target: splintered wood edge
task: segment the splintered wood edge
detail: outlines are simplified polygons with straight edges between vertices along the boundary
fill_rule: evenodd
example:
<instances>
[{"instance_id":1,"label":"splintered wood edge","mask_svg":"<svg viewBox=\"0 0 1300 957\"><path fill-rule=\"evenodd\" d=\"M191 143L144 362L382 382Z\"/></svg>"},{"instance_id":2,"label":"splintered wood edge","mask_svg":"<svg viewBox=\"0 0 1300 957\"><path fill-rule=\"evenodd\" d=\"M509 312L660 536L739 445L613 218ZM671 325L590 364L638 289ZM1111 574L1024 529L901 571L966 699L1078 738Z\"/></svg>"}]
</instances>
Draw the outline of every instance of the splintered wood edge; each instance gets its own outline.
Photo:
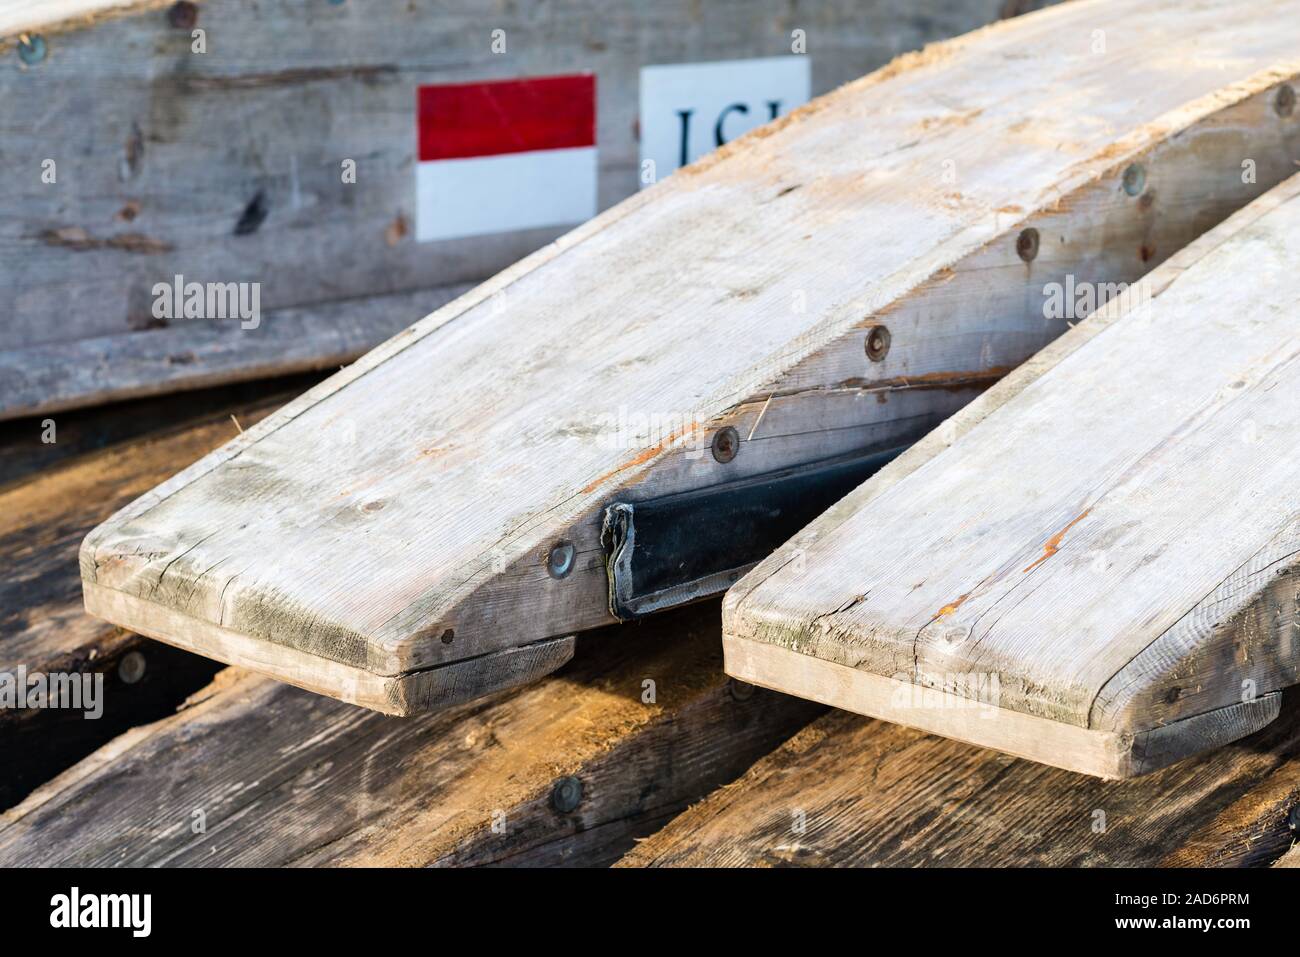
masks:
<instances>
[{"instance_id":1,"label":"splintered wood edge","mask_svg":"<svg viewBox=\"0 0 1300 957\"><path fill-rule=\"evenodd\" d=\"M571 634L416 672L386 676L233 631L116 590L84 580L85 611L131 631L226 664L250 669L291 685L389 715L409 716L446 707L536 680L565 665L574 656L575 638Z\"/></svg>"},{"instance_id":2,"label":"splintered wood edge","mask_svg":"<svg viewBox=\"0 0 1300 957\"><path fill-rule=\"evenodd\" d=\"M1262 729L1279 715L1282 694L1278 692L1171 723L1162 727L1137 733L1093 730L999 707L995 703L979 701L812 657L770 644L724 633L723 642L726 673L742 681L846 710L1075 772L1108 779L1131 778L1160 769L1199 752L1224 745Z\"/></svg>"}]
</instances>

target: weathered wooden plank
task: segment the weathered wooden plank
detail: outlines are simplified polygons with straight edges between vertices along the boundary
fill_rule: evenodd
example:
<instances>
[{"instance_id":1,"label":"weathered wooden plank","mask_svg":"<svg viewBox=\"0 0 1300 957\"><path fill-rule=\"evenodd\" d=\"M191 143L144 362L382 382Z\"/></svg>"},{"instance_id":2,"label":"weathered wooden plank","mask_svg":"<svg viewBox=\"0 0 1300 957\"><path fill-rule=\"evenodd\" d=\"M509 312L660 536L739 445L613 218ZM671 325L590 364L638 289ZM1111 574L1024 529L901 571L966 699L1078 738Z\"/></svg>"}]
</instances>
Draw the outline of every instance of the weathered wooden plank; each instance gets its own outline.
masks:
<instances>
[{"instance_id":1,"label":"weathered wooden plank","mask_svg":"<svg viewBox=\"0 0 1300 957\"><path fill-rule=\"evenodd\" d=\"M1042 317L1042 284L1065 279L1135 281L1147 268L1293 170L1300 145L1284 88L1293 71L1286 3L1255 5L1224 26L1223 8L1097 2L1054 8L927 50L823 98L623 203L409 329L236 441L127 508L87 538L81 560L90 610L151 636L359 701L347 681L365 672L394 684L433 668L611 622L602 525L609 504L639 502L915 439L1067 327ZM1100 53L1074 47L1092 29L1118 25ZM1236 174L1244 148L1255 162L1255 183ZM1156 36L1167 55L1148 57ZM254 660L237 649L264 645Z\"/></svg>"},{"instance_id":2,"label":"weathered wooden plank","mask_svg":"<svg viewBox=\"0 0 1300 957\"><path fill-rule=\"evenodd\" d=\"M1162 865L1180 867L1228 867L1259 866L1281 861L1297 839L1290 821L1292 812L1300 803L1300 758L1292 747L1277 755L1282 759L1278 766L1210 820L1206 821L1179 847L1173 850L1161 861Z\"/></svg>"},{"instance_id":3,"label":"weathered wooden plank","mask_svg":"<svg viewBox=\"0 0 1300 957\"><path fill-rule=\"evenodd\" d=\"M0 15L0 155L10 181L0 200L0 286L16 291L5 300L6 350L113 336L116 352L145 353L161 364L175 349L165 338L133 338L165 321L153 315L153 286L181 274L188 282L258 282L264 311L479 281L560 235L561 226L420 244L415 239L415 93L419 85L591 71L598 79L599 208L606 208L638 189L637 111L639 71L644 65L789 54L795 28L806 33L814 93L832 89L906 50L986 24L999 15L999 0L896 0L866 6L846 0L830 0L803 14L779 0L608 4L581 0L535 9L474 0L372 0L364 5L298 0L269 4L216 0L193 3L5 0ZM266 363L255 337L234 335L226 341L230 362ZM17 36L38 35L42 57L23 59ZM343 161L356 162L356 182L343 182ZM194 52L193 30L204 31L204 52ZM506 50L493 49L496 30L504 31ZM0 377L0 419L9 413ZM97 401L93 388L75 401Z\"/></svg>"},{"instance_id":4,"label":"weathered wooden plank","mask_svg":"<svg viewBox=\"0 0 1300 957\"><path fill-rule=\"evenodd\" d=\"M721 670L716 601L607 634L584 635L576 661L557 674L529 687L417 719L391 719L231 668L179 714L116 739L0 818L0 862L30 865L376 865L601 864L614 860L668 817L734 777L817 714L819 706L754 688L735 693ZM575 777L563 792L571 805L555 796L558 781Z\"/></svg>"},{"instance_id":5,"label":"weathered wooden plank","mask_svg":"<svg viewBox=\"0 0 1300 957\"><path fill-rule=\"evenodd\" d=\"M0 418L50 414L68 409L216 385L340 366L353 360L418 319L469 290L462 286L280 310L261 317L256 328L242 328L239 323L197 323L137 332L127 336L107 336L0 350Z\"/></svg>"},{"instance_id":6,"label":"weathered wooden plank","mask_svg":"<svg viewBox=\"0 0 1300 957\"><path fill-rule=\"evenodd\" d=\"M26 476L52 468L55 464L126 441L151 435L159 436L195 423L198 419L236 415L248 405L279 395L296 395L321 381L323 373L303 373L297 375L229 384L170 396L154 396L56 414L0 422L0 486L11 484Z\"/></svg>"},{"instance_id":7,"label":"weathered wooden plank","mask_svg":"<svg viewBox=\"0 0 1300 957\"><path fill-rule=\"evenodd\" d=\"M1300 403L1300 370L1289 313L1300 297L1286 264L1300 252L1290 238L1300 223L1300 180L1293 179L1189 249L1189 264L1154 278L1159 294L1070 332L1052 358L1016 380L1017 392L937 455L851 494L738 586L723 607L729 671L746 680L1072 769L1108 776L1140 774L1257 729L1277 715L1278 691L1300 679L1296 596L1300 575L1300 502L1286 464L1300 442L1290 418Z\"/></svg>"},{"instance_id":8,"label":"weathered wooden plank","mask_svg":"<svg viewBox=\"0 0 1300 957\"><path fill-rule=\"evenodd\" d=\"M1157 866L1166 864L1228 805L1243 803L1278 770L1293 764L1300 749L1300 713L1293 696L1278 721L1249 738L1143 777L1119 781L1082 775L842 711L821 717L752 767L744 776L686 811L623 858L618 866L947 866Z\"/></svg>"},{"instance_id":9,"label":"weathered wooden plank","mask_svg":"<svg viewBox=\"0 0 1300 957\"><path fill-rule=\"evenodd\" d=\"M234 404L226 400L206 415L189 410L190 421L63 461L0 487L0 648L0 682L17 681L19 675L67 675L104 681L96 700L103 714L89 721L83 715L91 709L16 708L17 700L0 707L0 806L8 806L41 783L128 728L173 712L180 700L209 681L216 669L213 662L125 632L84 612L76 557L79 544L88 529L186 461L193 461L282 404L287 395ZM39 445L39 423L32 423L27 441L55 454L64 442L76 442L76 433L60 434L54 445Z\"/></svg>"}]
</instances>

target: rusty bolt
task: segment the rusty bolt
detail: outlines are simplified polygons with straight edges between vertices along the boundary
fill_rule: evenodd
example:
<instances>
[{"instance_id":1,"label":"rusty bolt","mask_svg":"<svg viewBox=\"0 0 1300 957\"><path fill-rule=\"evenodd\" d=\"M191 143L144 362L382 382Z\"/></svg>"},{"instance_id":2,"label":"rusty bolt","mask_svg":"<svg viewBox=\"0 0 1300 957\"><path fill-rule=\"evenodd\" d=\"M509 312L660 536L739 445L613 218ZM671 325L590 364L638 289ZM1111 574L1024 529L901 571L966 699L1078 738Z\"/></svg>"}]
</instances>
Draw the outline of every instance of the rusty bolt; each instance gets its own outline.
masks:
<instances>
[{"instance_id":1,"label":"rusty bolt","mask_svg":"<svg viewBox=\"0 0 1300 957\"><path fill-rule=\"evenodd\" d=\"M554 810L562 814L569 814L576 810L583 798L583 784L577 776L567 776L559 779L554 783L550 798L551 804Z\"/></svg>"},{"instance_id":2,"label":"rusty bolt","mask_svg":"<svg viewBox=\"0 0 1300 957\"><path fill-rule=\"evenodd\" d=\"M1036 228L1030 227L1021 231L1017 238L1016 249L1018 256L1027 263L1035 259L1039 249L1039 234Z\"/></svg>"},{"instance_id":3,"label":"rusty bolt","mask_svg":"<svg viewBox=\"0 0 1300 957\"><path fill-rule=\"evenodd\" d=\"M194 28L197 22L199 13L197 5L189 0L180 0L169 8L167 15L169 25L179 30L190 30Z\"/></svg>"},{"instance_id":4,"label":"rusty bolt","mask_svg":"<svg viewBox=\"0 0 1300 957\"><path fill-rule=\"evenodd\" d=\"M714 434L712 442L712 453L715 460L720 463L725 464L731 462L737 454L740 440L735 427L728 426L719 430Z\"/></svg>"},{"instance_id":5,"label":"rusty bolt","mask_svg":"<svg viewBox=\"0 0 1300 957\"><path fill-rule=\"evenodd\" d=\"M453 643L455 636L454 629L448 628L442 632L440 639L441 643L448 645Z\"/></svg>"},{"instance_id":6,"label":"rusty bolt","mask_svg":"<svg viewBox=\"0 0 1300 957\"><path fill-rule=\"evenodd\" d=\"M1294 109L1295 103L1295 93L1293 88L1288 84L1284 84L1280 86L1274 99L1274 109L1278 116L1282 117L1286 117L1291 115Z\"/></svg>"},{"instance_id":7,"label":"rusty bolt","mask_svg":"<svg viewBox=\"0 0 1300 957\"><path fill-rule=\"evenodd\" d=\"M881 325L870 328L865 341L865 352L870 361L875 362L883 361L889 351L892 337L887 327Z\"/></svg>"}]
</instances>

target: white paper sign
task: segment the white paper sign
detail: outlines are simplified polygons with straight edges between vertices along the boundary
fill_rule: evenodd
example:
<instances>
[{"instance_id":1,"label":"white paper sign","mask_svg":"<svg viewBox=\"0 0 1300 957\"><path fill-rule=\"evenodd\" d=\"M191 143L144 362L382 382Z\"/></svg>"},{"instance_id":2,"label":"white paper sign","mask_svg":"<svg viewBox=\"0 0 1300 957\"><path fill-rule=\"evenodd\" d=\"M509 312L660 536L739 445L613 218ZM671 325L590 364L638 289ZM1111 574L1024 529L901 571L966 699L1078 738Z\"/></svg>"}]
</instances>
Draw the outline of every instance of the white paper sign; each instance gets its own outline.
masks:
<instances>
[{"instance_id":1,"label":"white paper sign","mask_svg":"<svg viewBox=\"0 0 1300 957\"><path fill-rule=\"evenodd\" d=\"M640 94L641 182L645 187L746 132L796 108L811 98L810 60L805 54L778 57L693 64L659 65L641 68Z\"/></svg>"}]
</instances>

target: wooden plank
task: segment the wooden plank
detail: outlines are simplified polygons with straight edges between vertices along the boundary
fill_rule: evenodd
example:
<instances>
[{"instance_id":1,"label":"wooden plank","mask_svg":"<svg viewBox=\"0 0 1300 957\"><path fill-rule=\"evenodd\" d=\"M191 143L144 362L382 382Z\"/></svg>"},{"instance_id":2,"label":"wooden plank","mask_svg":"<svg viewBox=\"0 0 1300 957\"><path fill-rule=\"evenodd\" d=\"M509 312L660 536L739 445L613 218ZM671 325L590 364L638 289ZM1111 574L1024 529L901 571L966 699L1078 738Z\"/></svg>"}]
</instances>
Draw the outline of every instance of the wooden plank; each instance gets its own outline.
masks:
<instances>
[{"instance_id":1,"label":"wooden plank","mask_svg":"<svg viewBox=\"0 0 1300 957\"><path fill-rule=\"evenodd\" d=\"M50 414L74 408L274 376L336 367L348 363L426 314L466 292L469 286L458 286L307 307L278 310L261 318L256 328L244 329L239 324L199 323L138 332L128 336L106 336L0 350L0 419Z\"/></svg>"},{"instance_id":2,"label":"wooden plank","mask_svg":"<svg viewBox=\"0 0 1300 957\"><path fill-rule=\"evenodd\" d=\"M87 709L19 708L0 704L0 806L9 806L45 780L132 726L172 713L180 701L209 681L217 668L212 662L126 632L85 613L76 558L79 544L88 529L187 461L193 461L278 407L289 397L283 394L235 403L226 402L203 414L190 409L188 420L47 466L0 487L0 564L7 572L0 580L0 682L17 681L18 675L64 675L104 682L96 700L103 714L87 720ZM50 458L61 455L62 442L76 443L77 431L59 432L54 445L40 445L38 423L33 423L26 441L46 450ZM141 415L138 405L124 414Z\"/></svg>"},{"instance_id":3,"label":"wooden plank","mask_svg":"<svg viewBox=\"0 0 1300 957\"><path fill-rule=\"evenodd\" d=\"M180 713L115 740L0 818L0 863L31 865L396 865L605 864L615 859L685 806L737 775L821 711L817 705L753 688L736 693L722 673L716 601L609 634L584 636L575 662L545 681L465 706L413 719L391 719L231 668ZM581 783L576 807L555 803L556 782L572 777Z\"/></svg>"},{"instance_id":4,"label":"wooden plank","mask_svg":"<svg viewBox=\"0 0 1300 957\"><path fill-rule=\"evenodd\" d=\"M139 398L99 407L0 422L0 488L75 457L149 435L161 435L194 423L197 419L238 415L244 406L281 394L297 395L321 381L325 374L309 372L286 377L235 383L173 395ZM50 421L54 424L54 436L49 435Z\"/></svg>"},{"instance_id":5,"label":"wooden plank","mask_svg":"<svg viewBox=\"0 0 1300 957\"><path fill-rule=\"evenodd\" d=\"M173 643L374 706L381 695L357 695L338 665L400 683L409 675L612 622L601 524L611 502L640 502L915 439L1067 327L1042 318L1042 284L1058 280L1129 281L1294 169L1300 143L1283 88L1293 75L1286 3L1255 5L1223 27L1223 8L1151 4L1139 11L1105 0L1054 8L933 48L843 88L628 200L409 329L275 416L124 510L87 538L81 557L89 609L127 627ZM1074 52L1078 36L1112 25L1105 53ZM569 573L552 575L550 554L572 546ZM1235 174L1244 148L1255 161L1256 183ZM959 156L959 188L934 176ZM710 452L734 428L733 457ZM1167 57L1146 56L1156 36ZM401 694L386 699L402 714Z\"/></svg>"},{"instance_id":6,"label":"wooden plank","mask_svg":"<svg viewBox=\"0 0 1300 957\"><path fill-rule=\"evenodd\" d=\"M1286 310L1300 294L1287 279L1288 233L1300 224L1300 180L1293 179L1197 243L1175 270L1154 277L1158 296L1072 331L1050 358L1016 379L996 408L950 445L852 493L735 588L723 611L729 671L746 680L1071 769L1112 777L1139 774L1256 730L1277 715L1278 691L1300 679L1300 656L1295 648L1300 503L1283 463L1300 437L1289 425L1300 391Z\"/></svg>"},{"instance_id":7,"label":"wooden plank","mask_svg":"<svg viewBox=\"0 0 1300 957\"><path fill-rule=\"evenodd\" d=\"M540 17L529 7L503 7L488 0L373 0L363 5L297 0L268 4L215 0L194 4L100 0L4 0L0 12L0 137L11 181L0 199L0 286L16 290L6 303L6 350L113 337L113 353L141 356L136 372L159 372L159 387L173 381L164 360L177 349L166 337L134 338L168 321L153 315L154 284L173 281L258 283L264 312L480 281L560 235L560 226L427 243L415 241L416 90L420 85L591 71L598 82L599 208L606 208L639 188L637 118L639 70L646 65L789 54L793 29L806 33L814 93L826 92L908 49L988 23L999 15L999 0L899 0L866 6L847 0L820 2L814 15L793 12L783 0L675 0L655 4L568 2ZM231 334L220 370L275 361L255 336ZM45 55L34 63L21 60L17 37L38 31ZM94 384L83 396L61 391L60 400L99 401ZM356 183L343 182L343 161L356 162ZM0 418L13 414L0 377ZM331 326L320 328L322 357L330 350ZM205 52L193 52L194 29L204 30ZM504 31L506 52L494 50L492 30ZM170 328L176 335L197 335L192 323ZM55 182L46 182L47 161L54 161ZM296 347L310 353L315 335Z\"/></svg>"},{"instance_id":8,"label":"wooden plank","mask_svg":"<svg viewBox=\"0 0 1300 957\"><path fill-rule=\"evenodd\" d=\"M1300 744L1300 711L1292 698L1278 720L1254 736L1140 778L1112 780L1090 777L839 710L819 719L755 764L744 776L695 805L626 855L617 866L883 866L887 867L1090 866L1161 866L1233 802L1244 802L1272 773L1292 762Z\"/></svg>"},{"instance_id":9,"label":"wooden plank","mask_svg":"<svg viewBox=\"0 0 1300 957\"><path fill-rule=\"evenodd\" d=\"M1271 862L1282 863L1297 838L1289 822L1290 813L1300 804L1300 759L1294 747L1289 747L1276 754L1281 760L1277 767L1244 794L1223 808L1211 819L1207 821L1179 847L1172 850L1161 862L1162 866L1183 867L1242 867L1267 865Z\"/></svg>"}]
</instances>

